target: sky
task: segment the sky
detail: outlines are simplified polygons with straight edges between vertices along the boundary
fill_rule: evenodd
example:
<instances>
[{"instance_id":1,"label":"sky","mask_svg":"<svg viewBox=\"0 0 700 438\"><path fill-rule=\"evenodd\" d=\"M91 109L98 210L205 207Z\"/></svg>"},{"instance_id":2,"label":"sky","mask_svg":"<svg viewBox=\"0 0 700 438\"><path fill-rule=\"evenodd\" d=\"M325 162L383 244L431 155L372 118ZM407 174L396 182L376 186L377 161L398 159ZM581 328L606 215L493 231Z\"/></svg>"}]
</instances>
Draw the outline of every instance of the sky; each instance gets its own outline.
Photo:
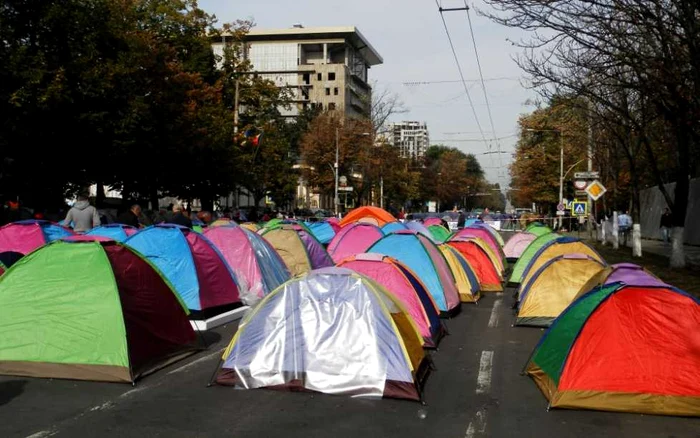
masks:
<instances>
[{"instance_id":1,"label":"sky","mask_svg":"<svg viewBox=\"0 0 700 438\"><path fill-rule=\"evenodd\" d=\"M509 180L507 168L516 142L517 122L519 116L535 109L525 102L537 99L536 93L524 86L524 76L513 59L521 51L510 42L524 37L522 31L501 27L476 12L488 9L482 1L467 2L471 8L470 15L482 69L493 122L492 128L478 70L466 11L443 12L483 134L488 141L484 142L466 95L435 0L200 0L199 4L202 9L216 16L220 23L251 17L260 29L287 28L298 22L307 27L334 26L355 26L381 55L385 62L369 70L369 81L398 94L407 111L393 117L391 121L414 120L427 122L431 144L447 144L477 156L489 180L506 187ZM438 0L443 8L464 7L464 0ZM483 154L490 151L497 151L499 143L502 154Z\"/></svg>"}]
</instances>

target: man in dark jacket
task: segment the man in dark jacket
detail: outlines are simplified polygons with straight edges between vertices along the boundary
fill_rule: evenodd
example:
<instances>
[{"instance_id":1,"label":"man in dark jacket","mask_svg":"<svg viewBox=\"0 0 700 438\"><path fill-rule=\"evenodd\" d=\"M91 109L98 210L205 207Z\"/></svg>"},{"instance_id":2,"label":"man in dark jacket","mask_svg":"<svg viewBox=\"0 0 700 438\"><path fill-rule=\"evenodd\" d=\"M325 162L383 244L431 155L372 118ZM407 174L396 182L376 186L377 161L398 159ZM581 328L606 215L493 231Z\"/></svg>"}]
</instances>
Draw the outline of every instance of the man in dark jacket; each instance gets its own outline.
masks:
<instances>
[{"instance_id":1,"label":"man in dark jacket","mask_svg":"<svg viewBox=\"0 0 700 438\"><path fill-rule=\"evenodd\" d=\"M665 208L660 220L660 227L664 243L667 244L670 242L670 238L671 230L673 227L672 215L669 208Z\"/></svg>"},{"instance_id":2,"label":"man in dark jacket","mask_svg":"<svg viewBox=\"0 0 700 438\"><path fill-rule=\"evenodd\" d=\"M139 218L141 214L141 207L137 204L133 204L129 210L123 213L117 218L116 222L120 224L132 226L138 228L140 225Z\"/></svg>"},{"instance_id":3,"label":"man in dark jacket","mask_svg":"<svg viewBox=\"0 0 700 438\"><path fill-rule=\"evenodd\" d=\"M183 207L179 204L175 204L173 207L173 215L168 222L170 223L192 228L192 222L190 218L186 216L183 212Z\"/></svg>"}]
</instances>

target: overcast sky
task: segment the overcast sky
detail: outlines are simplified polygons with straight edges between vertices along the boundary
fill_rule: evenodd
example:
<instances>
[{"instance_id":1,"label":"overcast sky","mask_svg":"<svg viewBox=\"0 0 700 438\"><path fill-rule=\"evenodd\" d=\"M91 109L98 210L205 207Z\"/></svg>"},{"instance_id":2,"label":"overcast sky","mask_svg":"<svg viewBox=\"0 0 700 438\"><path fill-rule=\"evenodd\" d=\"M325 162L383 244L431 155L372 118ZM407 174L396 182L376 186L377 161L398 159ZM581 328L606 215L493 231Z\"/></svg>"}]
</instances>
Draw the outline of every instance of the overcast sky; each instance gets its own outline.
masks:
<instances>
[{"instance_id":1,"label":"overcast sky","mask_svg":"<svg viewBox=\"0 0 700 438\"><path fill-rule=\"evenodd\" d=\"M435 0L200 0L200 8L216 15L220 23L252 17L258 28L287 28L298 22L306 27L329 26L356 26L383 57L385 63L369 69L370 81L377 80L379 87L386 87L399 95L409 111L393 119L427 121L432 144L443 143L477 155L490 181L506 185L508 181L507 166L511 159L511 154L478 155L490 150L482 140L478 127L464 91ZM491 109L496 137L508 137L500 140L502 151L510 152L514 149L517 118L520 114L532 111L533 107L524 104L528 99L537 97L534 92L523 87L521 83L522 74L512 58L519 51L505 39L516 40L523 34L488 21L473 9L470 13ZM479 78L466 12L445 12L446 22L458 55L481 126L487 139L494 137L480 82L473 82ZM463 0L441 0L443 8L464 6ZM456 81L436 84L405 84L428 81ZM479 9L485 7L481 1L467 3Z\"/></svg>"}]
</instances>

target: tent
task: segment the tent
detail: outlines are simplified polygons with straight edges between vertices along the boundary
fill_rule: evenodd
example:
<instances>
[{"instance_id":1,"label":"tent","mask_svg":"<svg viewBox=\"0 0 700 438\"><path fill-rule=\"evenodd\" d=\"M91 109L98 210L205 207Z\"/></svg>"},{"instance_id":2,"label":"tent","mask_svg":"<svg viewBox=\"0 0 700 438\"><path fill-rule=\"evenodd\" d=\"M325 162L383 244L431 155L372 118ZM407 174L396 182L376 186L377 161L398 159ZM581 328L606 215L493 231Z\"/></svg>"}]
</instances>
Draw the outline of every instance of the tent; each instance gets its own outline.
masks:
<instances>
[{"instance_id":1,"label":"tent","mask_svg":"<svg viewBox=\"0 0 700 438\"><path fill-rule=\"evenodd\" d=\"M427 227L429 227L433 225L444 225L444 221L440 218L436 217L429 217L425 219L424 218L423 224Z\"/></svg>"},{"instance_id":2,"label":"tent","mask_svg":"<svg viewBox=\"0 0 700 438\"><path fill-rule=\"evenodd\" d=\"M484 222L479 222L472 225L471 227L481 228L485 229L490 232L493 237L502 249L505 244L503 238L498 230L489 224Z\"/></svg>"},{"instance_id":3,"label":"tent","mask_svg":"<svg viewBox=\"0 0 700 438\"><path fill-rule=\"evenodd\" d=\"M450 238L451 233L448 229L441 225L431 225L427 227L432 237L436 242L444 242Z\"/></svg>"},{"instance_id":4,"label":"tent","mask_svg":"<svg viewBox=\"0 0 700 438\"><path fill-rule=\"evenodd\" d=\"M8 268L1 262L0 263L0 276L1 276L6 272Z\"/></svg>"},{"instance_id":5,"label":"tent","mask_svg":"<svg viewBox=\"0 0 700 438\"><path fill-rule=\"evenodd\" d=\"M340 222L340 226L342 227L355 222L361 222L370 223L381 227L388 223L398 220L385 210L381 208L370 206L363 206L350 211Z\"/></svg>"},{"instance_id":6,"label":"tent","mask_svg":"<svg viewBox=\"0 0 700 438\"><path fill-rule=\"evenodd\" d=\"M258 224L251 222L244 222L239 225L254 232L256 232L260 230L261 228Z\"/></svg>"},{"instance_id":7,"label":"tent","mask_svg":"<svg viewBox=\"0 0 700 438\"><path fill-rule=\"evenodd\" d=\"M454 241L460 241L464 240L471 241L475 243L482 248L489 258L490 261L497 271L501 280L503 280L503 274L505 273L506 261L499 247L498 251L494 251L493 247L484 240L478 237L472 237L460 236L458 237L454 236L449 240Z\"/></svg>"},{"instance_id":8,"label":"tent","mask_svg":"<svg viewBox=\"0 0 700 438\"><path fill-rule=\"evenodd\" d=\"M570 237L558 237L558 238L547 242L534 254L524 271L520 285L521 290L530 280L538 270L550 260L560 255L577 253L587 255L603 264L606 264L603 258L591 247L586 243L578 239Z\"/></svg>"},{"instance_id":9,"label":"tent","mask_svg":"<svg viewBox=\"0 0 700 438\"><path fill-rule=\"evenodd\" d=\"M443 243L438 245L439 248L446 260L455 279L456 284L461 302L477 302L480 298L480 287L477 277L469 263L460 252L447 244Z\"/></svg>"},{"instance_id":10,"label":"tent","mask_svg":"<svg viewBox=\"0 0 700 438\"><path fill-rule=\"evenodd\" d=\"M490 248L499 258L503 257L502 249L494 236L485 228L474 226L470 226L456 232L451 238L455 240L459 240L462 238L479 238L488 244Z\"/></svg>"},{"instance_id":11,"label":"tent","mask_svg":"<svg viewBox=\"0 0 700 438\"><path fill-rule=\"evenodd\" d=\"M529 233L534 234L538 237L547 234L554 232L551 228L538 222L535 222L528 225L524 231Z\"/></svg>"},{"instance_id":12,"label":"tent","mask_svg":"<svg viewBox=\"0 0 700 438\"><path fill-rule=\"evenodd\" d=\"M176 360L193 351L196 339L183 304L157 269L139 254L123 244L103 238L99 241L90 241L84 235L82 240L54 242L24 257L0 279L0 374L38 377L123 382L133 382L139 377Z\"/></svg>"},{"instance_id":13,"label":"tent","mask_svg":"<svg viewBox=\"0 0 700 438\"><path fill-rule=\"evenodd\" d=\"M48 221L34 220L24 220L26 221L13 222L0 227L0 260L5 266L10 267L23 256L48 243L66 236L75 234L69 229Z\"/></svg>"},{"instance_id":14,"label":"tent","mask_svg":"<svg viewBox=\"0 0 700 438\"><path fill-rule=\"evenodd\" d=\"M591 278L580 290L580 294L586 293L595 287L609 284L617 282L622 282L629 285L648 286L665 286L666 284L653 274L644 268L635 264L627 263L621 263L608 266Z\"/></svg>"},{"instance_id":15,"label":"tent","mask_svg":"<svg viewBox=\"0 0 700 438\"><path fill-rule=\"evenodd\" d=\"M700 300L670 286L637 286L613 283L592 290L578 298L556 319L535 348L525 369L554 408L587 409L667 415L700 416L700 380L697 375L700 368Z\"/></svg>"},{"instance_id":16,"label":"tent","mask_svg":"<svg viewBox=\"0 0 700 438\"><path fill-rule=\"evenodd\" d=\"M223 257L234 272L241 288L245 291L261 298L289 279L290 275L284 262L280 256L268 242L261 236L245 228L237 226L221 226L206 229L204 236L219 250Z\"/></svg>"},{"instance_id":17,"label":"tent","mask_svg":"<svg viewBox=\"0 0 700 438\"><path fill-rule=\"evenodd\" d=\"M130 236L138 232L138 228L132 226L120 224L109 224L93 228L85 234L87 235L107 237L107 238L121 242L123 242Z\"/></svg>"},{"instance_id":18,"label":"tent","mask_svg":"<svg viewBox=\"0 0 700 438\"><path fill-rule=\"evenodd\" d=\"M555 232L541 235L532 241L524 251L522 252L520 257L513 267L508 282L512 284L519 284L522 280L523 273L528 265L539 249L543 247L548 242L556 239L561 236Z\"/></svg>"},{"instance_id":19,"label":"tent","mask_svg":"<svg viewBox=\"0 0 700 438\"><path fill-rule=\"evenodd\" d=\"M460 306L459 294L455 284L455 280L445 258L435 244L429 239L421 234L408 230L404 230L387 235L374 244L367 252L379 253L393 257L408 266L423 282L440 310L441 315L445 316L459 312Z\"/></svg>"},{"instance_id":20,"label":"tent","mask_svg":"<svg viewBox=\"0 0 700 438\"><path fill-rule=\"evenodd\" d=\"M434 241L433 235L432 234L423 223L422 223L418 221L410 221L406 223L406 225L408 229L416 232L421 234L426 237Z\"/></svg>"},{"instance_id":21,"label":"tent","mask_svg":"<svg viewBox=\"0 0 700 438\"><path fill-rule=\"evenodd\" d=\"M380 228L374 225L366 223L355 223L344 227L341 230L333 239L328 246L328 252L336 263L350 256L364 252L385 235Z\"/></svg>"},{"instance_id":22,"label":"tent","mask_svg":"<svg viewBox=\"0 0 700 438\"><path fill-rule=\"evenodd\" d=\"M300 226L284 224L276 228L262 230L262 235L280 255L292 276L298 275L313 269L317 269L334 265L333 261L321 244L309 233Z\"/></svg>"},{"instance_id":23,"label":"tent","mask_svg":"<svg viewBox=\"0 0 700 438\"><path fill-rule=\"evenodd\" d=\"M226 226L230 226L237 225L235 221L233 219L225 218L220 218L213 221L210 225L209 223L209 228L213 227Z\"/></svg>"},{"instance_id":24,"label":"tent","mask_svg":"<svg viewBox=\"0 0 700 438\"><path fill-rule=\"evenodd\" d=\"M605 265L592 257L582 254L564 254L551 259L543 265L521 289L517 306L517 315L515 325L547 327L576 298L582 286L603 269Z\"/></svg>"},{"instance_id":25,"label":"tent","mask_svg":"<svg viewBox=\"0 0 700 438\"><path fill-rule=\"evenodd\" d=\"M321 244L325 245L329 244L335 235L336 234L332 226L327 222L306 222L305 225L313 235Z\"/></svg>"},{"instance_id":26,"label":"tent","mask_svg":"<svg viewBox=\"0 0 700 438\"><path fill-rule=\"evenodd\" d=\"M481 292L502 292L503 290L501 275L484 248L474 239L468 239L464 240L451 240L447 243L462 254L474 271L478 280Z\"/></svg>"},{"instance_id":27,"label":"tent","mask_svg":"<svg viewBox=\"0 0 700 438\"><path fill-rule=\"evenodd\" d=\"M381 228L384 234L388 234L395 231L408 229L408 228L404 223L397 221L395 222L391 222L386 224L382 227Z\"/></svg>"},{"instance_id":28,"label":"tent","mask_svg":"<svg viewBox=\"0 0 700 438\"><path fill-rule=\"evenodd\" d=\"M171 224L160 224L143 229L127 239L125 243L138 251L158 267L190 310L198 311L232 305L240 302L239 290L233 273L220 253L206 237L187 228Z\"/></svg>"},{"instance_id":29,"label":"tent","mask_svg":"<svg viewBox=\"0 0 700 438\"><path fill-rule=\"evenodd\" d=\"M439 310L419 278L406 266L397 260L380 254L370 253L363 253L347 258L336 266L352 270L364 276L372 279L394 295L403 305L412 319L416 324L423 339L423 346L428 348L437 346L445 331L439 317Z\"/></svg>"},{"instance_id":30,"label":"tent","mask_svg":"<svg viewBox=\"0 0 700 438\"><path fill-rule=\"evenodd\" d=\"M503 248L504 256L509 260L517 260L530 243L535 240L537 236L528 232L517 232L508 240Z\"/></svg>"},{"instance_id":31,"label":"tent","mask_svg":"<svg viewBox=\"0 0 700 438\"><path fill-rule=\"evenodd\" d=\"M244 320L222 357L222 362L214 377L217 383L249 389L260 388L306 391L367 397L386 397L421 400L422 384L429 370L420 335L406 310L395 297L374 282L347 269L333 267L314 271L289 281L264 298Z\"/></svg>"}]
</instances>

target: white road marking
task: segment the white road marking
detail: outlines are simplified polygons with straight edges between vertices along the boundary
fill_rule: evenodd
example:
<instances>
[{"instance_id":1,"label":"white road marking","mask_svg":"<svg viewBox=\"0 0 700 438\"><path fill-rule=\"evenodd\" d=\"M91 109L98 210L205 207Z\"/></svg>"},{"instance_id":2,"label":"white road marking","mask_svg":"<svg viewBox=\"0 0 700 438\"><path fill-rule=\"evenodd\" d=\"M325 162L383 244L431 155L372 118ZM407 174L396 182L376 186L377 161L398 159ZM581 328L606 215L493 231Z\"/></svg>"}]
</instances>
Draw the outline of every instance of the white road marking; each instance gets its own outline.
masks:
<instances>
[{"instance_id":1,"label":"white road marking","mask_svg":"<svg viewBox=\"0 0 700 438\"><path fill-rule=\"evenodd\" d=\"M476 394L481 394L489 392L491 384L491 380L493 359L493 351L482 351L479 370L477 378Z\"/></svg>"},{"instance_id":2,"label":"white road marking","mask_svg":"<svg viewBox=\"0 0 700 438\"><path fill-rule=\"evenodd\" d=\"M465 434L465 438L473 438L479 434L485 434L487 424L486 411L481 409L476 412L474 419L469 424Z\"/></svg>"},{"instance_id":3,"label":"white road marking","mask_svg":"<svg viewBox=\"0 0 700 438\"><path fill-rule=\"evenodd\" d=\"M498 312L502 303L502 299L498 299L494 301L494 302L488 325L489 328L493 328L497 327L499 320Z\"/></svg>"},{"instance_id":4,"label":"white road marking","mask_svg":"<svg viewBox=\"0 0 700 438\"><path fill-rule=\"evenodd\" d=\"M174 370L169 372L168 375L180 372L185 370L203 361L205 361L217 355L221 355L225 348L221 348L221 349L214 352L208 355L202 357L184 365Z\"/></svg>"},{"instance_id":5,"label":"white road marking","mask_svg":"<svg viewBox=\"0 0 700 438\"><path fill-rule=\"evenodd\" d=\"M28 436L25 438L46 438L54 435L58 432L54 430L44 430L46 431L41 431Z\"/></svg>"},{"instance_id":6,"label":"white road marking","mask_svg":"<svg viewBox=\"0 0 700 438\"><path fill-rule=\"evenodd\" d=\"M111 401L107 401L101 405L98 405L91 408L90 411L107 410L114 406L114 405Z\"/></svg>"}]
</instances>

